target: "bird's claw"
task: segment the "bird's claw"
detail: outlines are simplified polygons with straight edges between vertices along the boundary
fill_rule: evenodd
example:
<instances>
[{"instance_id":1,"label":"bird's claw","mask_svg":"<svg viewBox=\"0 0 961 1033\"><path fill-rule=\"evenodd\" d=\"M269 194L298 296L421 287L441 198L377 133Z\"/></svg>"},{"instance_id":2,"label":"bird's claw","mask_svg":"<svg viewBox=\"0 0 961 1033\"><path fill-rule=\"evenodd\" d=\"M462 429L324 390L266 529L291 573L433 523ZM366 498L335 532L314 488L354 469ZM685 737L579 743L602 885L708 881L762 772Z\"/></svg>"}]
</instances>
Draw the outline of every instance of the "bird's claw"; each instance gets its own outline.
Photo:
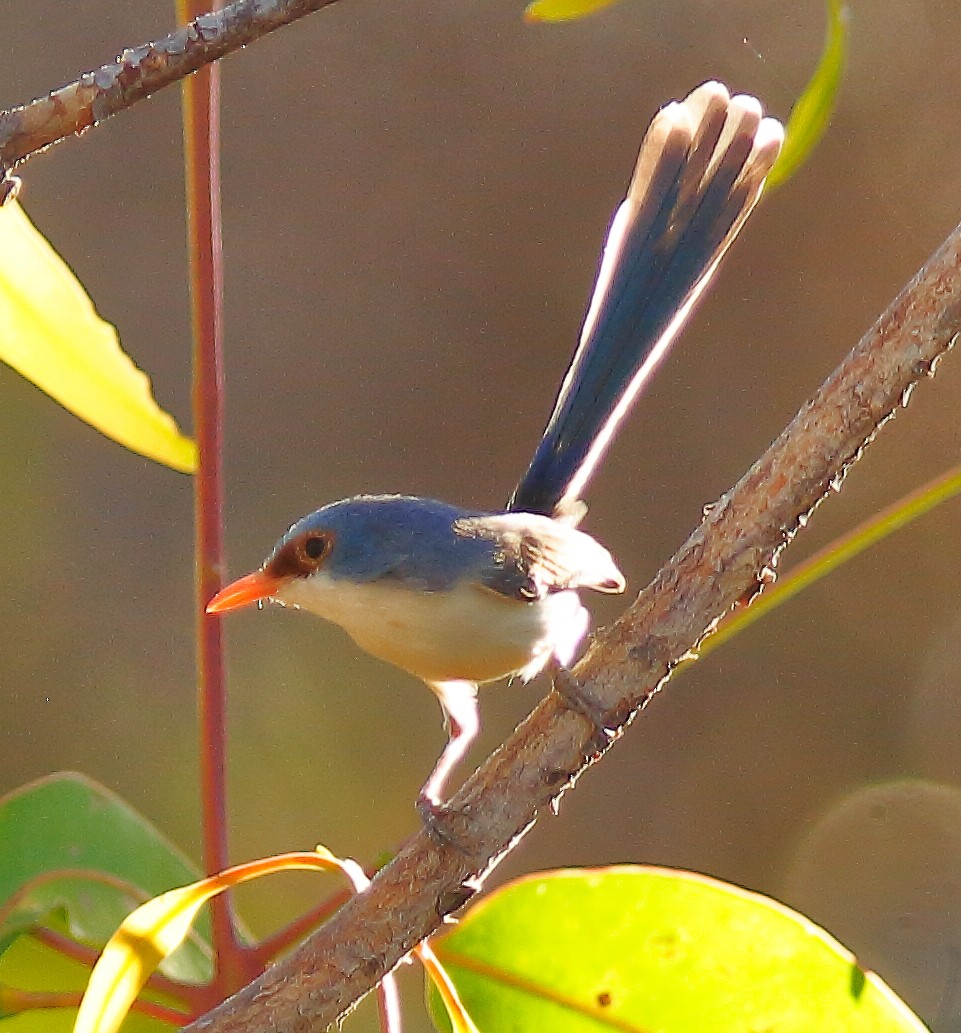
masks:
<instances>
[{"instance_id":1,"label":"bird's claw","mask_svg":"<svg viewBox=\"0 0 961 1033\"><path fill-rule=\"evenodd\" d=\"M465 856L472 858L472 853L464 844L465 836L468 830L468 816L461 811L453 808L422 792L418 797L415 805L427 832L439 845L453 848Z\"/></svg>"},{"instance_id":2,"label":"bird's claw","mask_svg":"<svg viewBox=\"0 0 961 1033\"><path fill-rule=\"evenodd\" d=\"M615 737L616 733L610 726L610 717L593 695L574 677L569 669L561 664L556 664L551 671L554 690L569 709L582 716L590 722L594 730L593 744L599 752L603 752Z\"/></svg>"}]
</instances>

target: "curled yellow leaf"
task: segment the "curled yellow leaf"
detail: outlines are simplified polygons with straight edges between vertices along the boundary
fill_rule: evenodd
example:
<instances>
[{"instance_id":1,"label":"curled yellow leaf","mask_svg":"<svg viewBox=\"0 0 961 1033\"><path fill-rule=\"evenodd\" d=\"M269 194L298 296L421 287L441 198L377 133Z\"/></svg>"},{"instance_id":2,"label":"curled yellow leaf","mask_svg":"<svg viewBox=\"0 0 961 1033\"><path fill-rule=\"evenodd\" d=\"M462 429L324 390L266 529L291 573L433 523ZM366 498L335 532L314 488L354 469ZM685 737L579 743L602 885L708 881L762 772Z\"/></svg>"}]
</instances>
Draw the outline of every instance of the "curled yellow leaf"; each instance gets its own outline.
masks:
<instances>
[{"instance_id":1,"label":"curled yellow leaf","mask_svg":"<svg viewBox=\"0 0 961 1033\"><path fill-rule=\"evenodd\" d=\"M34 226L18 204L11 202L0 208L0 358L86 423L129 449L185 473L196 469L197 457L195 442L180 433L174 420L155 403L148 378L121 349L115 327L101 319L81 284L50 244Z\"/></svg>"},{"instance_id":2,"label":"curled yellow leaf","mask_svg":"<svg viewBox=\"0 0 961 1033\"><path fill-rule=\"evenodd\" d=\"M145 903L130 914L107 943L93 970L79 1009L73 1033L116 1033L150 975L184 940L201 907L214 896L236 885L276 872L303 869L339 870L346 875L358 893L367 887L368 880L356 862L339 860L321 846L316 851L288 853L239 865L187 886L171 890Z\"/></svg>"}]
</instances>

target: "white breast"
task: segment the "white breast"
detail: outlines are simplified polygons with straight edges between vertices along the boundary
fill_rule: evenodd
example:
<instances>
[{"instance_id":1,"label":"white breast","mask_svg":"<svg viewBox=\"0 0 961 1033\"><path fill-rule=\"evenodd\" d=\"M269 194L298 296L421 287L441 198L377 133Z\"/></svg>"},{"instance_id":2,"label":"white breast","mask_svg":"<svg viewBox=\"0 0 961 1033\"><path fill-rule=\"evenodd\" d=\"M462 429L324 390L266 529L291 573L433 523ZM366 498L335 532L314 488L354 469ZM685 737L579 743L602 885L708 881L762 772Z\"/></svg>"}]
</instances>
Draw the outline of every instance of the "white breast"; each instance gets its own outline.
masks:
<instances>
[{"instance_id":1,"label":"white breast","mask_svg":"<svg viewBox=\"0 0 961 1033\"><path fill-rule=\"evenodd\" d=\"M304 609L341 626L363 649L429 682L464 680L482 683L518 674L526 679L534 676L554 654L565 665L569 664L588 629L589 617L574 590L556 592L536 602L522 602L465 582L449 591L420 592L388 581L358 584L332 578L323 570L308 578L296 578L284 586L274 601Z\"/></svg>"}]
</instances>

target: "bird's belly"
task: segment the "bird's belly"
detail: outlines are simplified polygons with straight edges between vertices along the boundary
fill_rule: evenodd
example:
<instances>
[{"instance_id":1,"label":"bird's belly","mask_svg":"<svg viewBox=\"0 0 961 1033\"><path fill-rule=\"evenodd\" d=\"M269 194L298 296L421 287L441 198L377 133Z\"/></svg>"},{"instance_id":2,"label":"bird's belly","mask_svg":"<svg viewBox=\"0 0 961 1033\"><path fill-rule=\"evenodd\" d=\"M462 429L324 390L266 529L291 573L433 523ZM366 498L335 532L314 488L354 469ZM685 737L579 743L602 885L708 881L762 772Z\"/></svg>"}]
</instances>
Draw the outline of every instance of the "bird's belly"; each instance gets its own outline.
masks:
<instances>
[{"instance_id":1,"label":"bird's belly","mask_svg":"<svg viewBox=\"0 0 961 1033\"><path fill-rule=\"evenodd\" d=\"M417 591L387 582L351 585L331 580L330 591L320 591L316 575L309 592L298 592L294 582L279 601L303 608L339 625L365 650L429 682L456 680L486 682L517 674L533 677L554 653L568 662L586 632L587 615L575 591L558 592L535 602L518 601L468 583L446 591Z\"/></svg>"}]
</instances>

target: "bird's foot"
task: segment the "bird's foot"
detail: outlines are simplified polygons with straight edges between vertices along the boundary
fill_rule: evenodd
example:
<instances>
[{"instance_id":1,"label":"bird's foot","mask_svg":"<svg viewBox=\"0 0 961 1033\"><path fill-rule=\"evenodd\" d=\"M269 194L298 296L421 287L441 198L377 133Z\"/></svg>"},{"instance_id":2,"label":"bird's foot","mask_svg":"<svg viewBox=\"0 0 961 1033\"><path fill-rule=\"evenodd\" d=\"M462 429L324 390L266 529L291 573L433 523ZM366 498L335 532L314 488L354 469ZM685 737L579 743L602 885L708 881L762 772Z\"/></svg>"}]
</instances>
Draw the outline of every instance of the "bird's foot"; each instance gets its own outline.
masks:
<instances>
[{"instance_id":1,"label":"bird's foot","mask_svg":"<svg viewBox=\"0 0 961 1033\"><path fill-rule=\"evenodd\" d=\"M594 730L593 744L598 752L602 752L616 736L615 730L610 727L610 717L605 709L581 682L573 676L570 669L558 663L552 666L551 672L554 691L558 694L568 708L587 719L591 724Z\"/></svg>"},{"instance_id":2,"label":"bird's foot","mask_svg":"<svg viewBox=\"0 0 961 1033\"><path fill-rule=\"evenodd\" d=\"M469 826L469 820L466 814L422 792L417 798L416 807L427 832L439 845L450 847L472 859L472 853L465 845L466 836Z\"/></svg>"}]
</instances>

